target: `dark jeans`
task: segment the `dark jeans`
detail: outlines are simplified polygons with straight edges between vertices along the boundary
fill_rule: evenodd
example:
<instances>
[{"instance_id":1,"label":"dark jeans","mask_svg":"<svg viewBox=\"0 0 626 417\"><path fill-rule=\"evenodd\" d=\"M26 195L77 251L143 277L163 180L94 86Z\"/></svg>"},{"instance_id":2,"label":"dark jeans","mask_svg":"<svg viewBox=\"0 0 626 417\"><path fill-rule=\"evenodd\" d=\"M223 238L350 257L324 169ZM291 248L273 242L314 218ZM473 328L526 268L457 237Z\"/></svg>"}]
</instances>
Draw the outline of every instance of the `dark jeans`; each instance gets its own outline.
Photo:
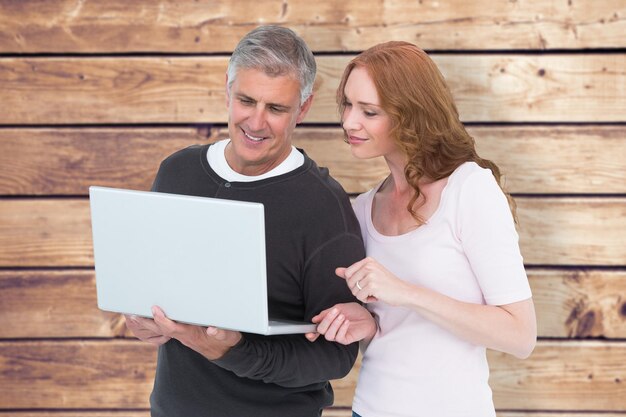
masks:
<instances>
[{"instance_id":1,"label":"dark jeans","mask_svg":"<svg viewBox=\"0 0 626 417\"><path fill-rule=\"evenodd\" d=\"M353 411L352 413L352 417L361 417L360 415Z\"/></svg>"}]
</instances>

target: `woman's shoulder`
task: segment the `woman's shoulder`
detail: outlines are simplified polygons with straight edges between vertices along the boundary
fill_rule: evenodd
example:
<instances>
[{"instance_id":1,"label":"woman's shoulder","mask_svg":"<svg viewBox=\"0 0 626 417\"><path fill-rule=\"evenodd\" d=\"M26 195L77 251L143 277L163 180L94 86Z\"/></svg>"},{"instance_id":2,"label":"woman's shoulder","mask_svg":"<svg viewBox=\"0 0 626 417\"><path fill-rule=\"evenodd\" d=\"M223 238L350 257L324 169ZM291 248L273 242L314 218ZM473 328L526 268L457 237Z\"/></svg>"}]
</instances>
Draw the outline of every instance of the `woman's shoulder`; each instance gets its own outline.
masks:
<instances>
[{"instance_id":1,"label":"woman's shoulder","mask_svg":"<svg viewBox=\"0 0 626 417\"><path fill-rule=\"evenodd\" d=\"M472 191L479 191L485 187L497 186L497 182L490 169L481 167L476 162L470 161L462 164L453 171L448 182L450 188L455 190L460 193L462 191L466 193L468 189Z\"/></svg>"}]
</instances>

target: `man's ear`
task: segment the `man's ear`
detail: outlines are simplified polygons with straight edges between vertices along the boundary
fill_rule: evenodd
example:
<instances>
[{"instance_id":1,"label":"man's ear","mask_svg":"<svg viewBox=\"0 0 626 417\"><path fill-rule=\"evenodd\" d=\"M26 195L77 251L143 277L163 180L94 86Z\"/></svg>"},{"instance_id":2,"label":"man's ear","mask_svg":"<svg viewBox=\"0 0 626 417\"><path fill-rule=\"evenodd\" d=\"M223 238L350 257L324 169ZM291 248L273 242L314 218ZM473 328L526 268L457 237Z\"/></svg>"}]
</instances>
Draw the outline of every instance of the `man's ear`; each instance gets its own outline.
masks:
<instances>
[{"instance_id":1,"label":"man's ear","mask_svg":"<svg viewBox=\"0 0 626 417\"><path fill-rule=\"evenodd\" d=\"M309 110L312 104L313 100L313 94L311 94L300 107L299 113L296 120L296 124L298 124L302 122Z\"/></svg>"}]
</instances>

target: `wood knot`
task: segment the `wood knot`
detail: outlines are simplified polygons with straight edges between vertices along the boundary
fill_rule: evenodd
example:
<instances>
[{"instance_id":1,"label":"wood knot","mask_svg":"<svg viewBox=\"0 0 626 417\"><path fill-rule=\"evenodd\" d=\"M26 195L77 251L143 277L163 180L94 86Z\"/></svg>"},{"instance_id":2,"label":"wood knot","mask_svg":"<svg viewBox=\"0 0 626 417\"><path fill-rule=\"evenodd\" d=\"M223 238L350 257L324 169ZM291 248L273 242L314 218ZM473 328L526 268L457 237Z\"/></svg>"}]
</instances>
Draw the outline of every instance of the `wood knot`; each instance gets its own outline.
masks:
<instances>
[{"instance_id":1,"label":"wood knot","mask_svg":"<svg viewBox=\"0 0 626 417\"><path fill-rule=\"evenodd\" d=\"M626 317L626 302L623 302L620 308L620 314L622 317Z\"/></svg>"},{"instance_id":2,"label":"wood knot","mask_svg":"<svg viewBox=\"0 0 626 417\"><path fill-rule=\"evenodd\" d=\"M592 331L596 321L596 315L594 311L590 311L586 313L578 320L578 324L576 330L576 336L583 337L588 336L592 336Z\"/></svg>"},{"instance_id":3,"label":"wood knot","mask_svg":"<svg viewBox=\"0 0 626 417\"><path fill-rule=\"evenodd\" d=\"M541 77L543 77L544 76L546 72L545 69L542 68L538 70L537 74Z\"/></svg>"}]
</instances>

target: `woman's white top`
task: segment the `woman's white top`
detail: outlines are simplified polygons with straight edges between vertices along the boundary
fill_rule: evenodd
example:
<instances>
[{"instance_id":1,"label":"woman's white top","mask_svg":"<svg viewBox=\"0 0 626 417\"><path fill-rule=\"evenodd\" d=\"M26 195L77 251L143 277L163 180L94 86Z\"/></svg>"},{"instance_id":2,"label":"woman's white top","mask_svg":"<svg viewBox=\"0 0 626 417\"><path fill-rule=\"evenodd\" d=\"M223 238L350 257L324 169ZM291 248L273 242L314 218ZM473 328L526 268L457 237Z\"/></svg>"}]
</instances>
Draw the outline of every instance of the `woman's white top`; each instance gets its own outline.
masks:
<instances>
[{"instance_id":1,"label":"woman's white top","mask_svg":"<svg viewBox=\"0 0 626 417\"><path fill-rule=\"evenodd\" d=\"M518 243L518 237L507 201L490 170L479 167L475 162L461 164L451 175L441 195L439 207L426 224L403 235L387 236L378 233L373 225L371 213L373 198L380 185L357 198L353 206L361 226L367 255L377 260L396 276L408 282L428 288L463 302L480 304L503 305L529 299L531 294ZM353 408L361 417L495 417L492 393L488 384L489 372L485 348L465 341L421 316L413 310L374 302L367 306L378 317L380 330L364 352Z\"/></svg>"}]
</instances>

